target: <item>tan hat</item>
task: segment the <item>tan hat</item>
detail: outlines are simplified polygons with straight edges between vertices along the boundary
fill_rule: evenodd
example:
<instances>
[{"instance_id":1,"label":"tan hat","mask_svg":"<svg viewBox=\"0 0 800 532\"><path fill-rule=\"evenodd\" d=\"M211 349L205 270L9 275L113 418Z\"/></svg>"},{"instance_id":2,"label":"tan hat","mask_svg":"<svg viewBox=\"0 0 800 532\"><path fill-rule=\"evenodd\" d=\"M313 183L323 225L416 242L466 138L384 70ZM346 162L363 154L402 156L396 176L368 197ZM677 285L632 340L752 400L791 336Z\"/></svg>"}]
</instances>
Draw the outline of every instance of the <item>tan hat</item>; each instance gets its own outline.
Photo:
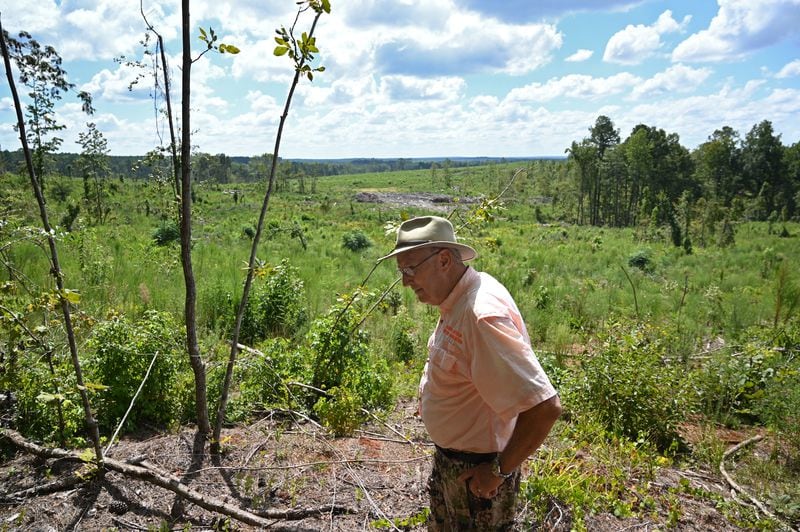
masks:
<instances>
[{"instance_id":1,"label":"tan hat","mask_svg":"<svg viewBox=\"0 0 800 532\"><path fill-rule=\"evenodd\" d=\"M410 219L402 223L398 229L395 248L388 254L378 259L380 261L399 254L416 249L431 247L438 247L455 249L459 251L462 260L467 261L477 257L476 251L469 246L457 243L453 227L450 221L444 218L436 216L424 216Z\"/></svg>"}]
</instances>

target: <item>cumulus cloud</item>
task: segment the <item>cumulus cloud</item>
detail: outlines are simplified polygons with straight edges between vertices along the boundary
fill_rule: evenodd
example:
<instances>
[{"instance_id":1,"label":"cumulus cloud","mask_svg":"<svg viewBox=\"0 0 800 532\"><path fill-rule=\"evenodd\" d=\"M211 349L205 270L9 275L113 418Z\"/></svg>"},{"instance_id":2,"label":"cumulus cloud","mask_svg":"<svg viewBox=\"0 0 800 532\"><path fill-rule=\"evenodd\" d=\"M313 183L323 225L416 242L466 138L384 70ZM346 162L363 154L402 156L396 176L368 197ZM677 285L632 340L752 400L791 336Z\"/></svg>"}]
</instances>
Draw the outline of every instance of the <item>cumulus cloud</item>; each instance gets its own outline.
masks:
<instances>
[{"instance_id":1,"label":"cumulus cloud","mask_svg":"<svg viewBox=\"0 0 800 532\"><path fill-rule=\"evenodd\" d=\"M566 58L565 59L566 62L582 62L591 58L593 54L593 50L583 49L579 49L574 53Z\"/></svg>"},{"instance_id":2,"label":"cumulus cloud","mask_svg":"<svg viewBox=\"0 0 800 532\"><path fill-rule=\"evenodd\" d=\"M554 51L561 47L564 37L552 24L507 25L481 19L475 16L455 13L448 22L447 29L439 34L415 33L411 30L396 34L379 45L375 54L375 66L385 73L424 76L446 76L455 74L484 73L505 73L513 75L525 74L542 66L550 61Z\"/></svg>"},{"instance_id":3,"label":"cumulus cloud","mask_svg":"<svg viewBox=\"0 0 800 532\"><path fill-rule=\"evenodd\" d=\"M627 72L623 72L609 77L601 78L584 75L573 74L549 80L545 83L534 83L518 88L511 89L506 100L518 102L545 102L565 97L589 100L596 100L601 98L626 92L639 83L642 79Z\"/></svg>"},{"instance_id":4,"label":"cumulus cloud","mask_svg":"<svg viewBox=\"0 0 800 532\"><path fill-rule=\"evenodd\" d=\"M641 25L628 25L625 29L618 32L609 39L603 57L604 61L615 63L630 65L638 64L647 58L655 54L663 45L661 38L664 34L680 31L687 25L692 17L686 16L680 24L673 18L671 10L666 10L659 17L655 23L649 26Z\"/></svg>"},{"instance_id":5,"label":"cumulus cloud","mask_svg":"<svg viewBox=\"0 0 800 532\"><path fill-rule=\"evenodd\" d=\"M800 0L718 0L719 10L710 23L709 28L692 35L678 45L672 52L672 60L678 62L689 62L738 60L749 53L797 35L797 29L800 25Z\"/></svg>"},{"instance_id":6,"label":"cumulus cloud","mask_svg":"<svg viewBox=\"0 0 800 532\"><path fill-rule=\"evenodd\" d=\"M447 77L431 79L423 79L406 76L386 76L381 79L380 89L391 101L402 100L429 100L452 101L457 100L466 87L464 80L456 77Z\"/></svg>"},{"instance_id":7,"label":"cumulus cloud","mask_svg":"<svg viewBox=\"0 0 800 532\"><path fill-rule=\"evenodd\" d=\"M676 93L688 93L693 91L703 83L713 73L711 69L705 68L696 69L679 64L672 66L663 72L658 73L635 87L632 92L632 97L636 98L649 97L654 97Z\"/></svg>"},{"instance_id":8,"label":"cumulus cloud","mask_svg":"<svg viewBox=\"0 0 800 532\"><path fill-rule=\"evenodd\" d=\"M786 64L775 76L777 78L787 78L796 76L800 76L800 59L796 59Z\"/></svg>"},{"instance_id":9,"label":"cumulus cloud","mask_svg":"<svg viewBox=\"0 0 800 532\"><path fill-rule=\"evenodd\" d=\"M462 4L468 9L507 21L512 22L539 20L544 17L558 17L572 13L586 11L618 11L628 9L640 3L640 0L539 0L535 1L525 0L506 0L499 2L495 0L463 0Z\"/></svg>"}]
</instances>

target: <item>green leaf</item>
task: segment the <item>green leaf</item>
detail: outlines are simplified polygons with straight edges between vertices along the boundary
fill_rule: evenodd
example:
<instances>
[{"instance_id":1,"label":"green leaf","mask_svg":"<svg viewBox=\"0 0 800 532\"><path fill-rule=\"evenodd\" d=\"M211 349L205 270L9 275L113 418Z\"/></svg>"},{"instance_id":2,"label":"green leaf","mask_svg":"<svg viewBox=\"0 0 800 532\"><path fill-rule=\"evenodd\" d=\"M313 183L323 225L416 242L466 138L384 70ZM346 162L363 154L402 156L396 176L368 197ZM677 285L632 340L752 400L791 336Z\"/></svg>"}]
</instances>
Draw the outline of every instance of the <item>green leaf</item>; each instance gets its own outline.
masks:
<instances>
[{"instance_id":1,"label":"green leaf","mask_svg":"<svg viewBox=\"0 0 800 532\"><path fill-rule=\"evenodd\" d=\"M328 0L322 0L322 8L325 13L330 14L331 7L330 5L330 1Z\"/></svg>"},{"instance_id":2,"label":"green leaf","mask_svg":"<svg viewBox=\"0 0 800 532\"><path fill-rule=\"evenodd\" d=\"M103 385L99 383L97 383L85 382L85 388L92 391L104 391L110 388L108 387L110 386Z\"/></svg>"},{"instance_id":3,"label":"green leaf","mask_svg":"<svg viewBox=\"0 0 800 532\"><path fill-rule=\"evenodd\" d=\"M240 49L234 45L227 44L229 45L225 45L224 44L226 53L232 54L234 55L239 53ZM223 45L220 45L221 48Z\"/></svg>"},{"instance_id":4,"label":"green leaf","mask_svg":"<svg viewBox=\"0 0 800 532\"><path fill-rule=\"evenodd\" d=\"M308 72L307 75L309 80L312 81L313 81L313 74L312 72Z\"/></svg>"},{"instance_id":5,"label":"green leaf","mask_svg":"<svg viewBox=\"0 0 800 532\"><path fill-rule=\"evenodd\" d=\"M275 56L282 56L286 54L288 52L289 48L285 46L279 46L275 47L274 52L273 52Z\"/></svg>"},{"instance_id":6,"label":"green leaf","mask_svg":"<svg viewBox=\"0 0 800 532\"><path fill-rule=\"evenodd\" d=\"M321 66L315 69L317 70L315 71L319 72L323 72L325 71L325 67L323 66Z\"/></svg>"},{"instance_id":7,"label":"green leaf","mask_svg":"<svg viewBox=\"0 0 800 532\"><path fill-rule=\"evenodd\" d=\"M79 293L77 291L69 289L64 289L62 292L62 297L72 304L78 304L81 298Z\"/></svg>"},{"instance_id":8,"label":"green leaf","mask_svg":"<svg viewBox=\"0 0 800 532\"><path fill-rule=\"evenodd\" d=\"M37 400L46 403L50 403L63 400L64 396L61 394L53 394L42 392L37 396Z\"/></svg>"},{"instance_id":9,"label":"green leaf","mask_svg":"<svg viewBox=\"0 0 800 532\"><path fill-rule=\"evenodd\" d=\"M274 39L277 44L280 45L284 46L288 46L286 40L280 37L275 37Z\"/></svg>"}]
</instances>

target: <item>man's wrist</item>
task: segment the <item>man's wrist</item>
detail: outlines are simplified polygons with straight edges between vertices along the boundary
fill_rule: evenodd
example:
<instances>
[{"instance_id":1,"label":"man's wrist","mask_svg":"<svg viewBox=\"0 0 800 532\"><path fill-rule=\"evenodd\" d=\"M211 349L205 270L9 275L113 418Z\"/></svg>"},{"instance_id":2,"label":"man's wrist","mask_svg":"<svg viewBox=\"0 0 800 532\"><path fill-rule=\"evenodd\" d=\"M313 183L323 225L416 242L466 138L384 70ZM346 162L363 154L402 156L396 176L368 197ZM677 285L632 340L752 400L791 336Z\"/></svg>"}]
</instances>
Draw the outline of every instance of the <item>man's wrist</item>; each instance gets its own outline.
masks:
<instances>
[{"instance_id":1,"label":"man's wrist","mask_svg":"<svg viewBox=\"0 0 800 532\"><path fill-rule=\"evenodd\" d=\"M494 458L491 463L491 471L493 475L499 478L505 479L510 478L513 474L513 470L507 473L503 472L501 464L500 453L498 453Z\"/></svg>"}]
</instances>

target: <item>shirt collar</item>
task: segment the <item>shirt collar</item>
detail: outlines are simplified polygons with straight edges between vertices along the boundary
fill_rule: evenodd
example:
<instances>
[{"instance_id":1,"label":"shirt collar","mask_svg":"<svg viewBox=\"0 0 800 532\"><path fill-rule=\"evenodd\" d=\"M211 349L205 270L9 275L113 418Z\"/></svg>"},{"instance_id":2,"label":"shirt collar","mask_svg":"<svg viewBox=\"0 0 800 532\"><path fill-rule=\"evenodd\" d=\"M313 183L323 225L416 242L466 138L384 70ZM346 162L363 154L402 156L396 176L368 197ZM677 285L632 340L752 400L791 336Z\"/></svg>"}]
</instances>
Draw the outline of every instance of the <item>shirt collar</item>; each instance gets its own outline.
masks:
<instances>
[{"instance_id":1,"label":"shirt collar","mask_svg":"<svg viewBox=\"0 0 800 532\"><path fill-rule=\"evenodd\" d=\"M453 309L457 303L461 300L462 296L477 280L480 274L470 266L468 266L464 273L448 295L439 306L440 312L445 313Z\"/></svg>"}]
</instances>

